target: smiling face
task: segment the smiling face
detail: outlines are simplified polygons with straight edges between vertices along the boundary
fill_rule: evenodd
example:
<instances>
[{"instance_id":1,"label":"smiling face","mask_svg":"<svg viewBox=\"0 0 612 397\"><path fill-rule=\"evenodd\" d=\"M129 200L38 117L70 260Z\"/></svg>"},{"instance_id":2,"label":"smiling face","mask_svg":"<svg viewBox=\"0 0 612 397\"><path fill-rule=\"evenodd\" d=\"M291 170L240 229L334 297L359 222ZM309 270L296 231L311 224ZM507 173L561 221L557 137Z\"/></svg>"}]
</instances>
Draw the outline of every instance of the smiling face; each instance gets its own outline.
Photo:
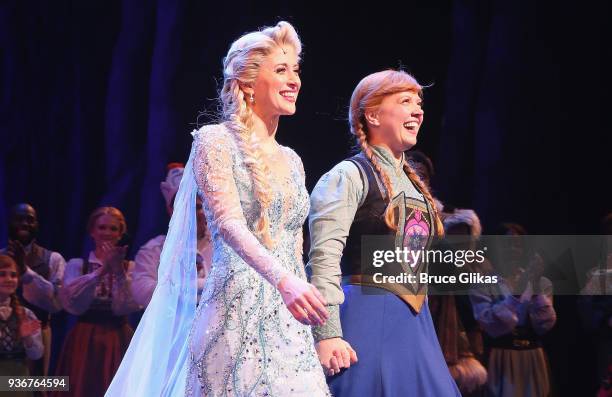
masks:
<instances>
[{"instance_id":1,"label":"smiling face","mask_svg":"<svg viewBox=\"0 0 612 397\"><path fill-rule=\"evenodd\" d=\"M95 243L96 247L100 247L105 242L109 242L115 246L122 236L121 224L119 220L115 217L107 214L103 214L96 219L90 231L90 235Z\"/></svg>"},{"instance_id":2,"label":"smiling face","mask_svg":"<svg viewBox=\"0 0 612 397\"><path fill-rule=\"evenodd\" d=\"M296 110L296 104L297 98L301 85L299 74L299 59L298 55L293 47L289 45L285 45L281 47L275 47L271 53L266 57L260 66L257 77L254 84L250 87L242 88L247 95L247 103L251 105L254 112L264 119L284 115L293 115ZM251 104L248 98L252 93L255 101Z\"/></svg>"},{"instance_id":3,"label":"smiling face","mask_svg":"<svg viewBox=\"0 0 612 397\"><path fill-rule=\"evenodd\" d=\"M22 244L27 245L35 238L38 231L38 222L36 212L33 207L27 204L19 204L12 209L9 224L9 234L10 238L21 242Z\"/></svg>"},{"instance_id":4,"label":"smiling face","mask_svg":"<svg viewBox=\"0 0 612 397\"><path fill-rule=\"evenodd\" d=\"M5 299L16 291L18 283L18 277L17 268L15 262L9 257L1 254L0 259L0 299Z\"/></svg>"},{"instance_id":5,"label":"smiling face","mask_svg":"<svg viewBox=\"0 0 612 397\"><path fill-rule=\"evenodd\" d=\"M378 107L370 111L366 111L366 119L368 123L368 128L370 132L370 143L376 145L380 145L388 147L394 153L401 153L409 149L416 144L418 132L423 121L424 113L422 107L422 101L418 93L414 91L404 91L385 96Z\"/></svg>"}]
</instances>

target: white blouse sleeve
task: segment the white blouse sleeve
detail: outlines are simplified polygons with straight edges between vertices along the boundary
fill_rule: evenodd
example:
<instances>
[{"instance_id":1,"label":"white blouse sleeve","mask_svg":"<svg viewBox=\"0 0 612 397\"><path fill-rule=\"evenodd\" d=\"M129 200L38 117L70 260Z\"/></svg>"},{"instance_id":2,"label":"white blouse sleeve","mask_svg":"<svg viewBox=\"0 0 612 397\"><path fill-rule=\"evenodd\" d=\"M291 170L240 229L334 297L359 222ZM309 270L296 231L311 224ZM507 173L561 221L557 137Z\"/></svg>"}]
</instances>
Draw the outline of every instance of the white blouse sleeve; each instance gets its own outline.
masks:
<instances>
[{"instance_id":1,"label":"white blouse sleeve","mask_svg":"<svg viewBox=\"0 0 612 397\"><path fill-rule=\"evenodd\" d=\"M521 303L517 298L511 295L506 296L501 300L486 287L470 289L470 300L472 305L474 317L486 333L493 337L498 337L511 332L517 326L519 321L518 314L519 307Z\"/></svg>"},{"instance_id":2,"label":"white blouse sleeve","mask_svg":"<svg viewBox=\"0 0 612 397\"><path fill-rule=\"evenodd\" d=\"M79 315L85 312L90 306L94 298L96 286L98 279L94 271L84 275L82 274L83 260L79 258L75 258L68 261L65 271L64 276L63 286L59 294L61 302L65 310L70 313L75 315Z\"/></svg>"},{"instance_id":3,"label":"white blouse sleeve","mask_svg":"<svg viewBox=\"0 0 612 397\"><path fill-rule=\"evenodd\" d=\"M40 329L33 334L27 337L23 338L23 342L24 348L26 352L26 356L31 360L37 360L41 358L44 351L44 347L42 339L42 334ZM24 308L26 316L30 321L34 321L38 320L34 313L30 309Z\"/></svg>"},{"instance_id":4,"label":"white blouse sleeve","mask_svg":"<svg viewBox=\"0 0 612 397\"><path fill-rule=\"evenodd\" d=\"M553 286L551 282L548 278L542 277L540 280L540 287L541 293L533 296L530 301L528 307L529 318L534 329L537 334L541 335L549 331L553 327L556 322L556 312L553 306Z\"/></svg>"},{"instance_id":5,"label":"white blouse sleeve","mask_svg":"<svg viewBox=\"0 0 612 397\"><path fill-rule=\"evenodd\" d=\"M58 312L62 307L58 294L61 287L64 271L66 264L64 259L58 252L51 252L49 267L50 267L49 281L28 267L26 269L24 276L22 276L23 294L26 301L51 313Z\"/></svg>"},{"instance_id":6,"label":"white blouse sleeve","mask_svg":"<svg viewBox=\"0 0 612 397\"><path fill-rule=\"evenodd\" d=\"M158 278L158 271L160 262L161 246L152 240L139 249L135 257L135 266L132 275L131 289L135 301L139 304L146 307L150 301L157 284Z\"/></svg>"},{"instance_id":7,"label":"white blouse sleeve","mask_svg":"<svg viewBox=\"0 0 612 397\"><path fill-rule=\"evenodd\" d=\"M194 135L195 152L194 169L196 180L206 207L210 212L212 222L226 243L249 265L274 286L288 273L248 228L241 204L233 172L233 153L238 150L233 138L224 126L205 126Z\"/></svg>"},{"instance_id":8,"label":"white blouse sleeve","mask_svg":"<svg viewBox=\"0 0 612 397\"><path fill-rule=\"evenodd\" d=\"M114 276L114 280L112 294L112 301L111 308L114 315L123 315L131 313L140 309L139 304L134 299L132 292L132 275L135 265L133 261L128 262L127 270L122 274Z\"/></svg>"}]
</instances>

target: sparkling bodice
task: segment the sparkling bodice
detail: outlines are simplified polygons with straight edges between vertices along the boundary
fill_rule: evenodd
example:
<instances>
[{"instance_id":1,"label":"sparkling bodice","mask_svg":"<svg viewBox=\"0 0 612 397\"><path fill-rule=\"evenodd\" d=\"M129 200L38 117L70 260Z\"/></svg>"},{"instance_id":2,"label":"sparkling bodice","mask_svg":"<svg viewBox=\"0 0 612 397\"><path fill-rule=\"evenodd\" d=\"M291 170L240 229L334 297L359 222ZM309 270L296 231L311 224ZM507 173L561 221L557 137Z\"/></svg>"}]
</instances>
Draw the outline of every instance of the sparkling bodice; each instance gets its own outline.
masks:
<instances>
[{"instance_id":1,"label":"sparkling bodice","mask_svg":"<svg viewBox=\"0 0 612 397\"><path fill-rule=\"evenodd\" d=\"M301 260L302 226L309 210L309 199L304 184L304 173L301 161L294 151L286 147L281 147L290 169L288 178L275 178L270 175L265 175L270 185L272 199L268 211L271 234L275 244L273 250L266 250L253 234L260 212L260 205L254 194L253 181L245 160L245 156L239 148L236 137L223 125L204 127L195 136L196 154L195 167L196 179L202 195L207 219L213 241L214 252L213 269L228 266L239 268L249 266L260 273L274 285L288 271L298 274L303 273L303 265ZM270 253L275 257L276 261L269 260Z\"/></svg>"}]
</instances>

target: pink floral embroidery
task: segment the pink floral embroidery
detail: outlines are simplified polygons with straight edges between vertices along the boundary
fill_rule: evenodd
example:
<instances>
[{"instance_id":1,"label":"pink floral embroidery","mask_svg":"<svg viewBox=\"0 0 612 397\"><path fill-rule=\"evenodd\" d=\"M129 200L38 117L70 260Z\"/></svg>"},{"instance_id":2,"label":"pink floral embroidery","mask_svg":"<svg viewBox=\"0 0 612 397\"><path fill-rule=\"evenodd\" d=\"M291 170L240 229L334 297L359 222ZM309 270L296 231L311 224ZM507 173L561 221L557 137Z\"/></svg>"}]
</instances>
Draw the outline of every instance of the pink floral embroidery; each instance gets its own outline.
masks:
<instances>
[{"instance_id":1,"label":"pink floral embroidery","mask_svg":"<svg viewBox=\"0 0 612 397\"><path fill-rule=\"evenodd\" d=\"M405 224L404 233L404 239L403 243L405 247L411 250L416 251L423 249L425 245L430 232L428 224L423 219L421 210L415 209ZM418 263L408 263L412 268Z\"/></svg>"}]
</instances>

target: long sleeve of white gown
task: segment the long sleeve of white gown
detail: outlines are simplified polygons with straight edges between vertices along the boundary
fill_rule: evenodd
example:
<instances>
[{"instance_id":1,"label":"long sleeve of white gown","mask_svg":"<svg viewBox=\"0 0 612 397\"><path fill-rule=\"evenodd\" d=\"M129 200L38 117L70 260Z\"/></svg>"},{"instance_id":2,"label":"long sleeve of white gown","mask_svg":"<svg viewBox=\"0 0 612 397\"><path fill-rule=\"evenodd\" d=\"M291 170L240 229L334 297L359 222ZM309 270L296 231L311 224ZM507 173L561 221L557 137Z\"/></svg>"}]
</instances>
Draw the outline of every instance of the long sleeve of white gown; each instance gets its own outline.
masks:
<instances>
[{"instance_id":1,"label":"long sleeve of white gown","mask_svg":"<svg viewBox=\"0 0 612 397\"><path fill-rule=\"evenodd\" d=\"M239 150L231 134L223 125L205 126L194 135L195 152L194 165L194 173L205 204L211 215L211 220L226 243L249 265L274 286L288 273L265 247L261 243L247 226L234 176L234 155Z\"/></svg>"}]
</instances>

